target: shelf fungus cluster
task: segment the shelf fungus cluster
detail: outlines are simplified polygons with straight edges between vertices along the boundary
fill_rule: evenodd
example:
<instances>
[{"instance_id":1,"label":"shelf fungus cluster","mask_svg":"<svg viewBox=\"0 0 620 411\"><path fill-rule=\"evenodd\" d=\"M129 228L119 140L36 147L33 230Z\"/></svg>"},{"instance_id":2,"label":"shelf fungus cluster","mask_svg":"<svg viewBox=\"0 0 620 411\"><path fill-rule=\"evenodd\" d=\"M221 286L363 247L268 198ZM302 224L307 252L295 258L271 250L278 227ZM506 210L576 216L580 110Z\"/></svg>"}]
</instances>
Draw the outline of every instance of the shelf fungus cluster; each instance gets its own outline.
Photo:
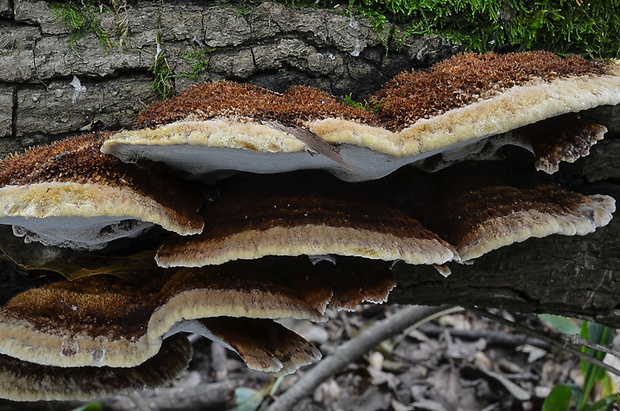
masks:
<instances>
[{"instance_id":1,"label":"shelf fungus cluster","mask_svg":"<svg viewBox=\"0 0 620 411\"><path fill-rule=\"evenodd\" d=\"M50 245L94 250L102 248L111 241L121 237L134 237L156 225L181 235L197 234L202 231L204 224L197 211L202 202L201 198L187 183L169 176L160 170L151 169L147 171L133 166L128 166L112 156L101 154L100 148L103 141L108 137L108 133L96 133L72 138L47 146L30 149L27 153L10 157L2 161L0 173L0 211L1 223L13 225L15 235L25 238L26 242L37 241Z\"/></svg>"},{"instance_id":2,"label":"shelf fungus cluster","mask_svg":"<svg viewBox=\"0 0 620 411\"><path fill-rule=\"evenodd\" d=\"M607 129L580 119L580 111L599 106L620 104L620 67L613 62L587 61L577 57L560 58L545 51L515 54L458 55L425 71L400 74L369 99L377 102L377 112L346 106L331 96L309 87L294 87L283 94L225 81L194 86L173 99L153 105L141 113L133 130L87 134L6 158L0 164L0 222L31 244L5 245L4 252L22 267L59 271L66 279L16 292L0 302L0 396L17 400L91 398L165 384L187 366L192 350L183 333L199 333L235 351L249 367L283 376L321 357L316 347L275 321L285 318L325 321L327 309L350 310L363 302L385 302L396 283L390 268L394 260L413 265L434 265L442 275L450 275L449 265L470 262L492 250L531 238L555 234L585 235L609 223L616 206L613 198L603 195L582 195L539 180L537 170L554 173L562 161L572 162L586 155Z\"/></svg>"}]
</instances>

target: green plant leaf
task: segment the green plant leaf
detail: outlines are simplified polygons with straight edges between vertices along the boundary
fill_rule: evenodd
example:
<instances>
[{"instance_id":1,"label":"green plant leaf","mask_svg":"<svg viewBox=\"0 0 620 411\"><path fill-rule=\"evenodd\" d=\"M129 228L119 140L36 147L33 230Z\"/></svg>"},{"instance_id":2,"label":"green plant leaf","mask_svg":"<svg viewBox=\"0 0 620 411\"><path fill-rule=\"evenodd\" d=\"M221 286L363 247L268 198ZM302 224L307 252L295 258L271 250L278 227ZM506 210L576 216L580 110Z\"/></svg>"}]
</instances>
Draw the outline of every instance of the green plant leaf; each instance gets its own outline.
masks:
<instances>
[{"instance_id":1,"label":"green plant leaf","mask_svg":"<svg viewBox=\"0 0 620 411\"><path fill-rule=\"evenodd\" d=\"M568 411L570 407L572 392L568 386L564 385L559 385L554 387L550 394L545 400L542 406L542 411Z\"/></svg>"},{"instance_id":2,"label":"green plant leaf","mask_svg":"<svg viewBox=\"0 0 620 411\"><path fill-rule=\"evenodd\" d=\"M584 322L580 333L583 338L596 343L600 345L607 346L612 343L614 335L614 329L593 322L585 321ZM603 360L605 356L604 352L596 350L586 347L582 347L582 352L592 356L599 360ZM599 380L603 378L605 374L604 370L597 367L591 372L595 372L595 380ZM587 371L588 365L587 361L583 360L581 362L581 367L583 375L585 376Z\"/></svg>"},{"instance_id":3,"label":"green plant leaf","mask_svg":"<svg viewBox=\"0 0 620 411\"><path fill-rule=\"evenodd\" d=\"M244 387L239 387L235 389L235 398L237 405L232 411L256 411L264 399L268 392L264 390L259 391Z\"/></svg>"},{"instance_id":4,"label":"green plant leaf","mask_svg":"<svg viewBox=\"0 0 620 411\"><path fill-rule=\"evenodd\" d=\"M617 397L618 388L615 383L613 379L611 378L609 373L605 373L605 377L600 381L601 387L601 396L602 398L609 397L616 395Z\"/></svg>"},{"instance_id":5,"label":"green plant leaf","mask_svg":"<svg viewBox=\"0 0 620 411\"><path fill-rule=\"evenodd\" d=\"M71 411L103 411L103 408L100 403L96 402L92 402L94 403L89 403L75 409Z\"/></svg>"},{"instance_id":6,"label":"green plant leaf","mask_svg":"<svg viewBox=\"0 0 620 411\"><path fill-rule=\"evenodd\" d=\"M582 411L602 411L600 410L609 411L614 411L614 405L618 400L617 394L612 395L608 396L597 401L585 407Z\"/></svg>"},{"instance_id":7,"label":"green plant leaf","mask_svg":"<svg viewBox=\"0 0 620 411\"><path fill-rule=\"evenodd\" d=\"M274 395L283 379L281 376L277 378L272 378L271 382L266 385L260 390L256 390L244 387L238 387L235 391L235 398L237 405L235 408L229 411L257 411L267 396Z\"/></svg>"},{"instance_id":8,"label":"green plant leaf","mask_svg":"<svg viewBox=\"0 0 620 411\"><path fill-rule=\"evenodd\" d=\"M577 409L582 410L589 409L591 405L587 402L595 388L597 381L604 381L605 378L609 378L606 371L595 365L582 360L581 363L581 369L585 378L582 397L577 403ZM613 341L614 329L592 322L584 321L581 331L582 337L600 345L609 345ZM586 347L582 347L582 351L601 360L607 355L603 352Z\"/></svg>"},{"instance_id":9,"label":"green plant leaf","mask_svg":"<svg viewBox=\"0 0 620 411\"><path fill-rule=\"evenodd\" d=\"M581 329L575 320L576 319L556 315L546 314L540 314L538 317L557 331L569 335L580 334Z\"/></svg>"}]
</instances>

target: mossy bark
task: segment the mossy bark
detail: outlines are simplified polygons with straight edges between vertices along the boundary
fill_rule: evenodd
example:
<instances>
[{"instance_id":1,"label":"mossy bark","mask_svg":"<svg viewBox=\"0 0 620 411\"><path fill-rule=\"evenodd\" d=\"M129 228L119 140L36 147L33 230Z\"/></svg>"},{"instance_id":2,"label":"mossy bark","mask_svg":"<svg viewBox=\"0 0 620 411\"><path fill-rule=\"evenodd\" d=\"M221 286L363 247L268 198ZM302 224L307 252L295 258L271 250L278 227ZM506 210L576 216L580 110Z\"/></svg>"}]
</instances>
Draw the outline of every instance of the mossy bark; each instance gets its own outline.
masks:
<instances>
[{"instance_id":1,"label":"mossy bark","mask_svg":"<svg viewBox=\"0 0 620 411\"><path fill-rule=\"evenodd\" d=\"M375 90L400 71L427 66L460 50L436 38L411 38L395 40L393 27L388 25L381 31L373 31L370 22L349 13L308 8L295 9L267 2L248 9L232 4L226 6L187 1L133 2L127 9L102 13L99 17L100 25L109 31L108 44L102 46L97 35L90 33L71 44L72 29L56 19L52 3L29 0L0 0L0 155L90 129L117 129L130 126L137 112L147 104L161 98L153 89L154 80L164 81L177 92L199 81L226 79L246 81L280 91L294 84L312 85L341 97L350 94L355 97ZM620 310L617 297L620 293L620 220L616 219L608 226L589 236L534 239L490 253L469 266L451 264L452 275L445 280L434 269L396 265L400 286L392 293L391 302L435 305L449 303L467 306L494 307L526 312L548 312L594 319L620 328ZM620 114L618 109L603 108L589 114L599 116L611 131L606 139L594 148L592 155L573 165L564 165L555 180L577 191L609 194L620 200L620 170L615 159L620 157Z\"/></svg>"}]
</instances>

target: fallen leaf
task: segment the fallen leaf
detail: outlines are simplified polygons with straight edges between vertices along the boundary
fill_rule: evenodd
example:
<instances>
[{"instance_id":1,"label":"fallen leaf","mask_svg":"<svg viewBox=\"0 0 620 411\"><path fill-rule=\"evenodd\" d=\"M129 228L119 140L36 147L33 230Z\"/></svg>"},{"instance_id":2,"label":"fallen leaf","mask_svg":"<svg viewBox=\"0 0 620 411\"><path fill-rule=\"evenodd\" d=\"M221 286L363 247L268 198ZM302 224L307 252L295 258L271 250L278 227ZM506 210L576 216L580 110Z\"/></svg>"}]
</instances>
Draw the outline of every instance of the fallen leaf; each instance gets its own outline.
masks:
<instances>
[{"instance_id":1,"label":"fallen leaf","mask_svg":"<svg viewBox=\"0 0 620 411\"><path fill-rule=\"evenodd\" d=\"M528 363L532 363L535 362L546 355L547 351L537 347L528 344L524 344L516 348L516 350L528 354Z\"/></svg>"}]
</instances>

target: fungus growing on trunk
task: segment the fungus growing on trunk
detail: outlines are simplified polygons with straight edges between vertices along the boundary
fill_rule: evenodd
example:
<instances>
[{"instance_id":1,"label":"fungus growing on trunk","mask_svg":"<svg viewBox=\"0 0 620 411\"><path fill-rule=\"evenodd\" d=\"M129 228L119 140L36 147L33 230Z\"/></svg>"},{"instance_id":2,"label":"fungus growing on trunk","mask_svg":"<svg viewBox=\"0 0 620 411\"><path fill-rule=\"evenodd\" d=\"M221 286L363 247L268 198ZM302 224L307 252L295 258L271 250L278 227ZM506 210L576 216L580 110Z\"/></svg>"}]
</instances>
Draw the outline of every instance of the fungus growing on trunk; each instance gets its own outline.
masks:
<instances>
[{"instance_id":1,"label":"fungus growing on trunk","mask_svg":"<svg viewBox=\"0 0 620 411\"><path fill-rule=\"evenodd\" d=\"M274 321L262 319L217 317L190 321L184 321L175 326L173 332L177 328L205 336L223 345L227 348L237 353L249 368L266 372L276 375L286 375L292 373L301 367L321 359L321 354L319 350L299 335Z\"/></svg>"},{"instance_id":2,"label":"fungus growing on trunk","mask_svg":"<svg viewBox=\"0 0 620 411\"><path fill-rule=\"evenodd\" d=\"M0 335L11 337L0 339L0 353L16 360L51 367L77 369L81 367L135 368L157 356L167 338L180 332L197 333L221 343L237 352L250 367L279 375L287 374L302 366L320 358L320 352L306 340L271 320L285 318L325 320L325 309L348 309L368 300L383 302L396 283L387 263L368 264L359 259L345 260L337 267L329 264L325 267L314 266L306 259L287 259L240 262L214 267L168 270L156 267L152 258L150 267L141 267L130 280L108 275L97 275L50 284L17 294L0 308ZM249 340L247 330L258 330ZM69 376L78 371L67 371Z\"/></svg>"},{"instance_id":3,"label":"fungus growing on trunk","mask_svg":"<svg viewBox=\"0 0 620 411\"><path fill-rule=\"evenodd\" d=\"M539 238L555 234L568 235L586 235L609 223L615 210L615 199L606 195L581 195L550 184L542 184L520 166L516 166L509 161L486 162L460 164L435 173L426 175L424 179L412 178L408 181L425 191L426 197L420 201L411 190L403 206L411 214L418 216L423 225L453 246L464 263L498 248L535 237Z\"/></svg>"},{"instance_id":4,"label":"fungus growing on trunk","mask_svg":"<svg viewBox=\"0 0 620 411\"><path fill-rule=\"evenodd\" d=\"M9 158L0 163L0 223L15 225L15 233L50 244L95 250L120 235L138 235L143 226L126 220L157 224L174 233L155 251L124 257L103 252L79 268L94 252L64 250L53 254L71 261L71 266L46 259L30 265L22 252L13 256L22 267L51 269L70 279L18 292L0 306L0 395L18 399L70 397L48 379L55 375L80 398L157 384L174 375L187 360L187 342L177 333L194 332L215 340L238 353L248 366L282 376L321 357L318 349L274 321L283 317L324 321L326 309L349 310L363 302L384 302L395 285L391 261L440 266L439 271L448 275L451 262L470 261L501 246L551 234L584 235L610 222L615 200L605 195L583 195L537 181L534 170L556 171L561 160L571 162L587 154L606 128L580 120L578 112L601 104L620 104L620 68L614 64L571 57L564 59L542 52L502 55L459 55L424 72L399 75L371 98L381 101L378 114L342 105L334 98L313 88L295 87L283 94L229 81L198 85L165 102L152 105L140 115L133 131L84 135ZM44 392L18 394L7 385L13 378L24 387L32 376L24 373L24 363L37 364ZM146 373L174 346L181 347L164 366L161 380L141 380ZM158 162L166 163L187 176L213 185L190 184L159 170ZM506 145L524 147L535 155L513 157ZM119 383L106 377L120 367ZM209 193L200 213L196 211L203 200L198 192ZM15 253L15 244L4 244L7 253ZM104 237L117 228L125 232Z\"/></svg>"},{"instance_id":5,"label":"fungus growing on trunk","mask_svg":"<svg viewBox=\"0 0 620 411\"><path fill-rule=\"evenodd\" d=\"M264 256L333 255L362 257L389 261L402 260L410 264L442 264L457 258L454 248L405 213L390 205L389 196L379 184L345 183L326 174L298 172L280 175L258 176L247 176L232 180L222 190L221 196L202 209L202 216L207 223L202 235L185 238L171 236L159 249L156 258L159 265L165 267L177 266L194 267L223 263L238 259L256 259Z\"/></svg>"},{"instance_id":6,"label":"fungus growing on trunk","mask_svg":"<svg viewBox=\"0 0 620 411\"><path fill-rule=\"evenodd\" d=\"M198 267L242 259L255 259L270 255L274 256L323 255L352 256L391 261L401 260L409 264L441 265L451 261L468 261L500 247L523 241L531 237L542 237L554 234L585 235L608 223L615 208L615 199L604 195L586 196L536 181L523 175L515 183L509 179L511 164L504 162L479 162L475 166L459 165L431 174L414 170L403 170L377 181L351 184L319 172L302 172L265 176L246 176L230 180L230 187L222 187L221 195L201 210L207 228L199 235L187 237L171 235L158 250L156 260L161 267Z\"/></svg>"},{"instance_id":7,"label":"fungus growing on trunk","mask_svg":"<svg viewBox=\"0 0 620 411\"><path fill-rule=\"evenodd\" d=\"M19 360L9 356L0 354L0 398L8 398L15 401L88 400L95 398L114 396L120 394L127 394L148 388L157 388L177 378L179 374L187 368L192 355L192 348L188 339L180 334L164 341L160 352L140 365L130 368L96 367L52 367Z\"/></svg>"},{"instance_id":8,"label":"fungus growing on trunk","mask_svg":"<svg viewBox=\"0 0 620 411\"><path fill-rule=\"evenodd\" d=\"M26 237L26 241L39 241L45 244L94 250L105 247L110 241L122 237L134 237L156 224L181 235L196 234L202 230L204 224L197 212L202 200L189 184L160 171L143 169L123 163L114 157L100 152L101 143L108 137L109 133L95 133L71 138L46 146L33 148L22 154L13 155L0 162L0 224L13 224L15 235Z\"/></svg>"},{"instance_id":9,"label":"fungus growing on trunk","mask_svg":"<svg viewBox=\"0 0 620 411\"><path fill-rule=\"evenodd\" d=\"M561 134L569 137L557 139L557 133L547 133L559 123L549 119L603 105L620 104L620 68L617 64L571 57L563 59L547 52L501 54L463 54L442 62L425 72L402 73L369 98L381 102L377 114L341 105L333 97L305 88L293 88L282 95L255 87L227 82L200 84L163 103L156 103L139 115L135 129L114 134L102 145L102 150L130 163L144 158L169 164L194 178L213 180L232 172L279 173L302 169L325 169L346 181L361 181L380 178L407 164L425 166L423 162L431 157L434 168L472 157L489 156L495 152L484 146L492 136L491 147L513 144L528 147L539 160L538 167L551 173L560 161L572 161L588 153L589 147L602 137L605 127L584 123L577 119L562 120ZM309 144L305 138L309 134L336 146L340 157L335 158L332 152ZM516 131L523 126L530 126L524 133Z\"/></svg>"}]
</instances>

